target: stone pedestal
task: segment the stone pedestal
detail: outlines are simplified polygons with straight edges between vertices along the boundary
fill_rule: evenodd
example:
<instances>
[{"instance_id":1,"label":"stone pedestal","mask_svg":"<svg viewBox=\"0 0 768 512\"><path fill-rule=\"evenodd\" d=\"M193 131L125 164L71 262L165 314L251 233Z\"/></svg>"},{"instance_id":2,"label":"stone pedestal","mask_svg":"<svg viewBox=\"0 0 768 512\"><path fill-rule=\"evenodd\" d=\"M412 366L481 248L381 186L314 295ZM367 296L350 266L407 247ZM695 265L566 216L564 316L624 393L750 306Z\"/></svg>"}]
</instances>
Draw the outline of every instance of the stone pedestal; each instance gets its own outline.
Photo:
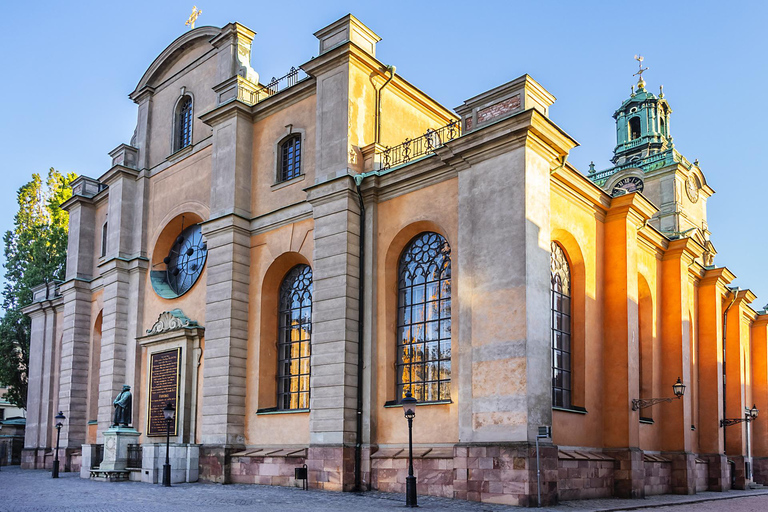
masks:
<instances>
[{"instance_id":1,"label":"stone pedestal","mask_svg":"<svg viewBox=\"0 0 768 512\"><path fill-rule=\"evenodd\" d=\"M104 432L104 457L99 469L101 471L121 471L126 470L128 458L128 445L133 444L138 444L140 433L133 428L127 427L113 427Z\"/></svg>"}]
</instances>

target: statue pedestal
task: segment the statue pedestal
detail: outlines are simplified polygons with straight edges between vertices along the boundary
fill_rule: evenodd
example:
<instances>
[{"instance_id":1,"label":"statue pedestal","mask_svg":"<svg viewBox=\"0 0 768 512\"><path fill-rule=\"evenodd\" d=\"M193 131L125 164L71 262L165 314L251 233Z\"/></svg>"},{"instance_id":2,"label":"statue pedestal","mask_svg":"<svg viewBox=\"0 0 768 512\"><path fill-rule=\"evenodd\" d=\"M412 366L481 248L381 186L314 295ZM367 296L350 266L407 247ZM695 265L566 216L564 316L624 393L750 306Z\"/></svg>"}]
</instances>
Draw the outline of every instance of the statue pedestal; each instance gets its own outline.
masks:
<instances>
[{"instance_id":1,"label":"statue pedestal","mask_svg":"<svg viewBox=\"0 0 768 512\"><path fill-rule=\"evenodd\" d=\"M138 440L141 434L131 427L110 427L104 434L104 453L103 460L98 470L103 472L126 471L128 459L128 445L138 444Z\"/></svg>"}]
</instances>

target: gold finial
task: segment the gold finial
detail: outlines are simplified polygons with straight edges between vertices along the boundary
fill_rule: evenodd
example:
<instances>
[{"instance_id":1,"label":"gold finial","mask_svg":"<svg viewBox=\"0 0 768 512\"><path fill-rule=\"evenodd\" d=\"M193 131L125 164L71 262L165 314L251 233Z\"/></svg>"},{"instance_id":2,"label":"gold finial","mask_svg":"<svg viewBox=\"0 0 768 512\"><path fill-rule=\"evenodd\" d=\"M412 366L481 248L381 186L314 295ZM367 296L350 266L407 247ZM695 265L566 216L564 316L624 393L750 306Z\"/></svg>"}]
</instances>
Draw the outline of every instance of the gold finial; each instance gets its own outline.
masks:
<instances>
[{"instance_id":1,"label":"gold finial","mask_svg":"<svg viewBox=\"0 0 768 512\"><path fill-rule=\"evenodd\" d=\"M648 70L648 67L644 68L642 67L642 63L645 58L641 55L635 55L634 59L638 61L639 70L632 76L638 76L638 89L644 89L645 83L642 77L642 73Z\"/></svg>"},{"instance_id":2,"label":"gold finial","mask_svg":"<svg viewBox=\"0 0 768 512\"><path fill-rule=\"evenodd\" d=\"M193 6L192 12L185 24L186 25L190 27L190 29L194 29L195 27L195 22L198 17L202 14L202 10L198 10L196 6Z\"/></svg>"}]
</instances>

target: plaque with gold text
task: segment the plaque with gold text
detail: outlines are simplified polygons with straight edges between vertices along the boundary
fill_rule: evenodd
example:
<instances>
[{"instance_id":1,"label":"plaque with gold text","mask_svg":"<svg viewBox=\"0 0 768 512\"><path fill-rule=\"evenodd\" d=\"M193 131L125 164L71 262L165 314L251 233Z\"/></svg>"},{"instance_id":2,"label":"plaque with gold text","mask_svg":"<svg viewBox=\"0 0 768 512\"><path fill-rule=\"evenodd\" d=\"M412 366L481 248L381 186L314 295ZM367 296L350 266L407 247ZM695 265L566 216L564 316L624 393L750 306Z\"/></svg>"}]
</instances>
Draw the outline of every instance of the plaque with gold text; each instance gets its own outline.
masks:
<instances>
[{"instance_id":1,"label":"plaque with gold text","mask_svg":"<svg viewBox=\"0 0 768 512\"><path fill-rule=\"evenodd\" d=\"M166 436L167 423L164 417L163 410L169 401L177 411L170 426L170 436L177 436L179 386L181 355L181 347L171 350L151 354L150 361L149 391L148 436Z\"/></svg>"}]
</instances>

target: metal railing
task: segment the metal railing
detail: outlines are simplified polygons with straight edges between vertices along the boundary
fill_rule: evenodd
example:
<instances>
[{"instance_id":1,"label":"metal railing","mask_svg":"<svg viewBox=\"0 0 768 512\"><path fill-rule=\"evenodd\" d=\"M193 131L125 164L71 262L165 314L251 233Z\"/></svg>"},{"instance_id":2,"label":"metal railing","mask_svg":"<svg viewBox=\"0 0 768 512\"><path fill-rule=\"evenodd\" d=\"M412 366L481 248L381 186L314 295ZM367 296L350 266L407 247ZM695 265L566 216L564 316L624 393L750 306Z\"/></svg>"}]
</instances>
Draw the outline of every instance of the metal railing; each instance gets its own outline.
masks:
<instances>
[{"instance_id":1,"label":"metal railing","mask_svg":"<svg viewBox=\"0 0 768 512\"><path fill-rule=\"evenodd\" d=\"M404 142L399 145L392 147L387 147L380 152L381 160L381 169L383 170L407 163L417 158L433 153L435 149L441 147L447 142L455 139L461 136L461 131L460 124L457 120L453 120L445 126L435 129L428 129L424 135L412 139L406 138Z\"/></svg>"},{"instance_id":2,"label":"metal railing","mask_svg":"<svg viewBox=\"0 0 768 512\"><path fill-rule=\"evenodd\" d=\"M103 460L104 452L104 444L92 444L91 447L91 469L99 468Z\"/></svg>"},{"instance_id":3,"label":"metal railing","mask_svg":"<svg viewBox=\"0 0 768 512\"><path fill-rule=\"evenodd\" d=\"M142 446L137 444L130 444L127 447L128 451L127 468L142 468Z\"/></svg>"},{"instance_id":4,"label":"metal railing","mask_svg":"<svg viewBox=\"0 0 768 512\"><path fill-rule=\"evenodd\" d=\"M292 67L287 74L278 78L274 77L265 85L261 86L253 92L243 88L239 89L238 94L240 100L251 105L255 104L268 98L297 84L308 77L300 68Z\"/></svg>"}]
</instances>

